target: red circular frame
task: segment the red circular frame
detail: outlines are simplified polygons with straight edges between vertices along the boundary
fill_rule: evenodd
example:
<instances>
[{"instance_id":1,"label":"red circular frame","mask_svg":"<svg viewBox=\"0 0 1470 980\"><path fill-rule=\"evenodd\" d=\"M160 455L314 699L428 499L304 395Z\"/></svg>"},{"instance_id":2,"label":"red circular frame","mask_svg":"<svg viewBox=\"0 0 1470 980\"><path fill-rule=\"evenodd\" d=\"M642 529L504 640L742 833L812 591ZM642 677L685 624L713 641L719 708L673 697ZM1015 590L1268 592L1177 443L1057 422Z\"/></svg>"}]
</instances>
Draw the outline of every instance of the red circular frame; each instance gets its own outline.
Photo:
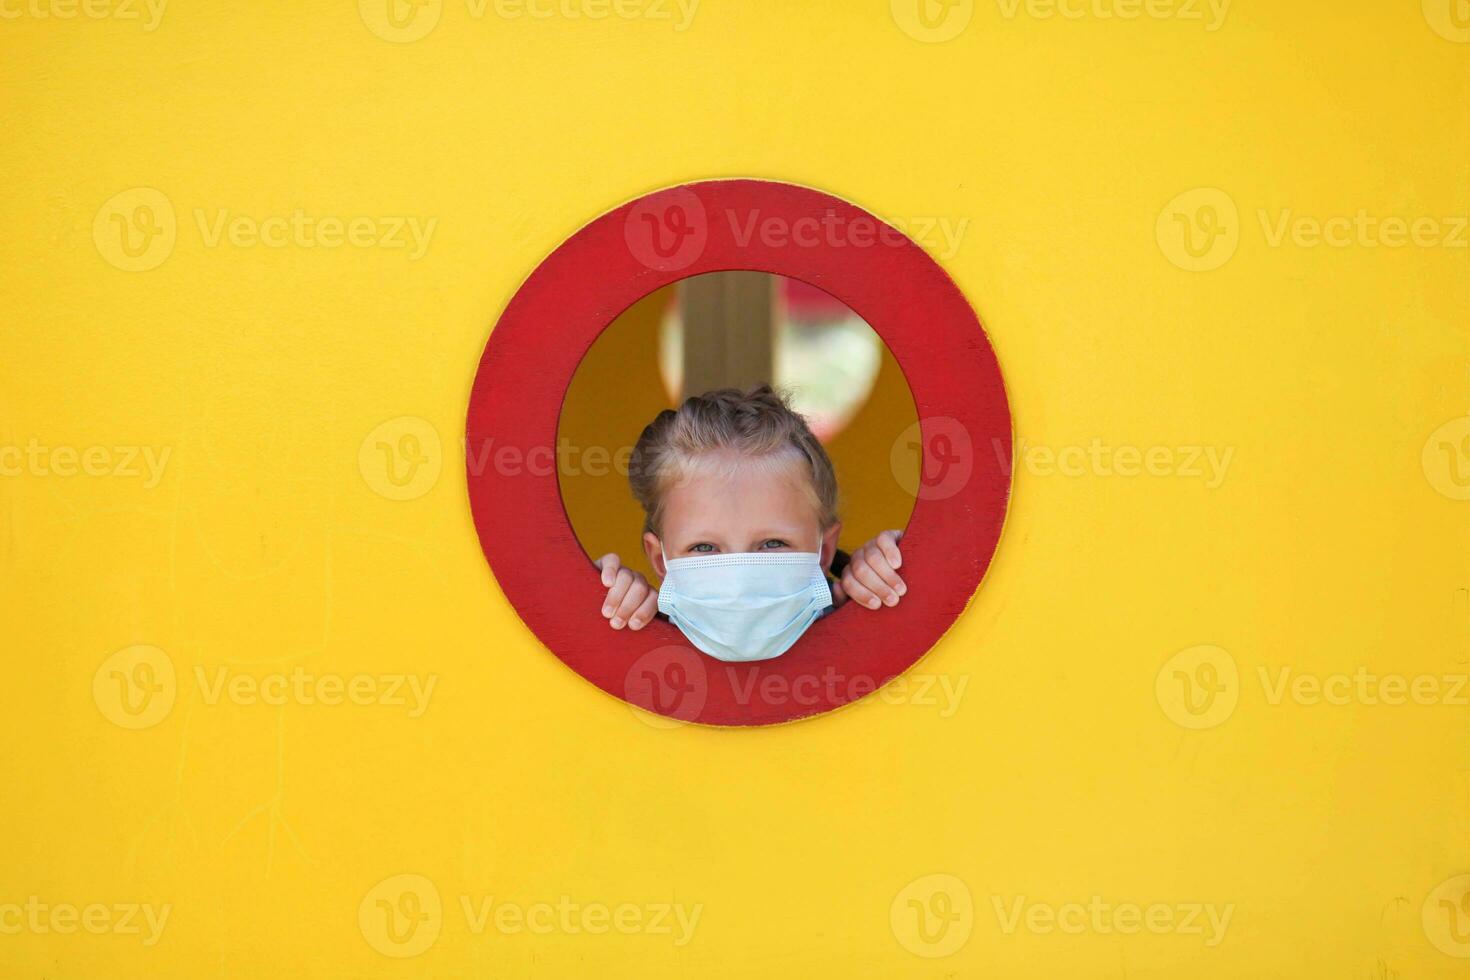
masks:
<instances>
[{"instance_id":1,"label":"red circular frame","mask_svg":"<svg viewBox=\"0 0 1470 980\"><path fill-rule=\"evenodd\" d=\"M568 666L609 694L680 721L735 727L779 723L830 710L873 691L917 662L955 621L975 592L999 540L1010 488L1011 418L999 366L977 316L947 274L914 241L855 205L806 187L758 180L718 180L678 186L647 195L593 220L546 257L515 294L489 337L471 392L467 420L468 484L473 519L484 553L505 595L532 632ZM639 632L612 630L598 612L605 592L566 515L554 466L529 466L531 458L553 459L561 407L577 365L603 329L637 300L677 279L726 269L763 271L803 280L844 301L882 336L907 378L918 411L924 466L902 549L908 594L897 607L871 611L851 605L814 623L797 645L778 659L748 664L726 664L697 654L674 625L656 619ZM952 462L969 474L955 482ZM523 465L496 465L494 459L521 460Z\"/></svg>"}]
</instances>

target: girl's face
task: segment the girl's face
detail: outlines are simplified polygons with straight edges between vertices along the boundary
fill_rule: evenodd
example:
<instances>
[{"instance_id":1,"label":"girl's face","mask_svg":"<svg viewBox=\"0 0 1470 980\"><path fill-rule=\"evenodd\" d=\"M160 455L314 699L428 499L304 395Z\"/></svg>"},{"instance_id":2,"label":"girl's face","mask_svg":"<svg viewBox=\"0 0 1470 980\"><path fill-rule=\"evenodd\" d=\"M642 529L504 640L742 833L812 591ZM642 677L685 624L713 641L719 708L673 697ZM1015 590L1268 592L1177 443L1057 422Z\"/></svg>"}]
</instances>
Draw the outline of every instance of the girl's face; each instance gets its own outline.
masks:
<instances>
[{"instance_id":1,"label":"girl's face","mask_svg":"<svg viewBox=\"0 0 1470 980\"><path fill-rule=\"evenodd\" d=\"M820 553L823 570L830 566L841 527L840 522L824 532L819 528L819 515L808 491L803 488L801 464L795 461L789 467L753 466L721 467L688 475L668 490L663 503L662 538L650 532L643 535L646 554L660 577L665 576L664 553L671 559L704 555L776 551Z\"/></svg>"}]
</instances>

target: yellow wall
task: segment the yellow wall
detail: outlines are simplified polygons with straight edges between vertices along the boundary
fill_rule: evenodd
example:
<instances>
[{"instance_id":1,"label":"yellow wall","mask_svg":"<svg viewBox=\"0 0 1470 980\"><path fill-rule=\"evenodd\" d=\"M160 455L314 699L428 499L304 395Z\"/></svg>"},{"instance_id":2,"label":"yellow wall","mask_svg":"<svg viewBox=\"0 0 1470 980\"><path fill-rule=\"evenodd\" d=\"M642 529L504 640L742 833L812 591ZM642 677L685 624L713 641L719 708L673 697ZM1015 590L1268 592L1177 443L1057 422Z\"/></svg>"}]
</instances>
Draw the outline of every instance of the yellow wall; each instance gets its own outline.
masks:
<instances>
[{"instance_id":1,"label":"yellow wall","mask_svg":"<svg viewBox=\"0 0 1470 980\"><path fill-rule=\"evenodd\" d=\"M1033 4L963 3L931 29L899 2L703 0L687 25L664 2L631 19L513 16L521 7L430 1L395 29L378 0L169 4L157 26L44 1L6 4L0 44L7 136L1 141L0 446L45 446L45 461L0 479L0 786L0 974L28 977L772 977L1464 977L1451 918L1470 872L1470 707L1451 705L1271 697L1279 676L1445 678L1470 664L1468 250L1274 237L1277 220L1394 215L1440 222L1470 212L1470 53L1442 1L1235 2L1212 31L1208 4L1069 3L1070 17ZM590 217L670 182L725 175L788 179L838 193L916 233L970 298L990 331L1008 382L1022 457L1004 538L977 598L917 672L859 705L794 725L748 731L658 726L573 675L526 631L489 574L471 525L458 446L471 380L494 319L535 264ZM259 222L299 210L311 217L434 220L427 250L333 243L289 230L280 248L212 234L221 212ZM292 674L434 680L428 705L263 703L217 682ZM1098 901L1234 910L1220 943L1198 933L1044 929L1045 913ZM1129 478L1088 462L1068 477L1046 459L1094 442L1111 447L1211 447L1232 460L1219 482L1173 468ZM145 903L172 909L161 937L15 926L9 905ZM477 917L485 899L646 910L632 933L499 928ZM93 452L92 475L69 476L68 453L132 446L170 452L160 476ZM690 941L649 927L656 902L702 908ZM1215 243L1196 259L1182 248L1180 219ZM137 256L122 252L113 215L134 221Z\"/></svg>"},{"instance_id":2,"label":"yellow wall","mask_svg":"<svg viewBox=\"0 0 1470 980\"><path fill-rule=\"evenodd\" d=\"M672 406L658 369L657 356L660 320L675 285L653 293L628 309L603 331L581 362L565 397L558 432L558 465L565 508L581 543L592 558L612 551L657 582L640 544L643 514L628 488L625 460L643 427L661 410ZM838 476L843 527L841 546L849 551L885 529L905 526L914 501L904 487L914 487L919 462L904 455L893 461L892 445L916 419L914 404L901 370L886 348L869 399L826 446Z\"/></svg>"}]
</instances>

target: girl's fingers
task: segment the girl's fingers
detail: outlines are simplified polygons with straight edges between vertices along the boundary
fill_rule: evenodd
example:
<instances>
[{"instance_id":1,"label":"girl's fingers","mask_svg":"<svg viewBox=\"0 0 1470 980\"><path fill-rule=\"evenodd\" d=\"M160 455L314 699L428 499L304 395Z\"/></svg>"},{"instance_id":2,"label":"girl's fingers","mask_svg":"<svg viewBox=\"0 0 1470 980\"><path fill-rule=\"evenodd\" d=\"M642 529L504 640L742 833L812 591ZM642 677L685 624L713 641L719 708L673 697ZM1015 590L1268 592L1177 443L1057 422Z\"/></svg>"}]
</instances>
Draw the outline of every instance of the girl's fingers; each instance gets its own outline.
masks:
<instances>
[{"instance_id":1,"label":"girl's fingers","mask_svg":"<svg viewBox=\"0 0 1470 980\"><path fill-rule=\"evenodd\" d=\"M629 628L635 631L639 630L649 623L654 617L657 611L657 593L650 588L647 596L644 600L631 615L628 621Z\"/></svg>"},{"instance_id":2,"label":"girl's fingers","mask_svg":"<svg viewBox=\"0 0 1470 980\"><path fill-rule=\"evenodd\" d=\"M854 576L851 564L844 574L843 583L845 590L850 598L866 608L875 609L880 608L882 604L878 596Z\"/></svg>"},{"instance_id":3,"label":"girl's fingers","mask_svg":"<svg viewBox=\"0 0 1470 980\"><path fill-rule=\"evenodd\" d=\"M614 583L609 590L602 607L602 615L606 618L610 618L614 615L622 600L634 581L634 576L632 572L626 569L618 569Z\"/></svg>"},{"instance_id":4,"label":"girl's fingers","mask_svg":"<svg viewBox=\"0 0 1470 980\"><path fill-rule=\"evenodd\" d=\"M871 554L866 564L875 572L884 583L900 597L906 594L906 585L898 574L891 566L886 557L880 553Z\"/></svg>"},{"instance_id":5,"label":"girl's fingers","mask_svg":"<svg viewBox=\"0 0 1470 980\"><path fill-rule=\"evenodd\" d=\"M611 620L611 625L616 629L623 628L646 599L649 590L647 585L640 576L636 578L627 590L617 607Z\"/></svg>"},{"instance_id":6,"label":"girl's fingers","mask_svg":"<svg viewBox=\"0 0 1470 980\"><path fill-rule=\"evenodd\" d=\"M865 586L884 603L891 606L897 604L899 597L896 591L883 580L871 563L866 562L859 564L850 565L849 570L859 582Z\"/></svg>"},{"instance_id":7,"label":"girl's fingers","mask_svg":"<svg viewBox=\"0 0 1470 980\"><path fill-rule=\"evenodd\" d=\"M596 560L593 564L601 570L601 582L604 587L611 587L615 580L615 575L620 566L620 560L617 554L609 553Z\"/></svg>"},{"instance_id":8,"label":"girl's fingers","mask_svg":"<svg viewBox=\"0 0 1470 980\"><path fill-rule=\"evenodd\" d=\"M883 531L875 540L877 548L893 569L901 568L902 558L897 542L902 536L902 531Z\"/></svg>"}]
</instances>

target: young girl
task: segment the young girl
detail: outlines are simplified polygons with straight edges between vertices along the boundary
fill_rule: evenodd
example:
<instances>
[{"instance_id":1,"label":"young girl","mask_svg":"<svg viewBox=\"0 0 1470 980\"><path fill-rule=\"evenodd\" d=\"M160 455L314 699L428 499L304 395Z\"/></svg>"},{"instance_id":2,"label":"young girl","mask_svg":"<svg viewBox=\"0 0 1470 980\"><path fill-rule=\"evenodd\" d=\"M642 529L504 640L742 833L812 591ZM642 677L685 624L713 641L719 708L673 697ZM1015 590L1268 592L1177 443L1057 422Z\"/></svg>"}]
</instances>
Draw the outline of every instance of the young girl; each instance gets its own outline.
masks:
<instances>
[{"instance_id":1,"label":"young girl","mask_svg":"<svg viewBox=\"0 0 1470 980\"><path fill-rule=\"evenodd\" d=\"M901 532L887 530L848 557L838 551L837 483L830 460L802 418L768 385L745 392L726 388L688 399L676 410L665 410L643 431L631 457L629 477L633 493L645 509L644 549L663 583L656 593L642 575L623 566L615 553L596 561L606 593L601 612L614 629L641 629L660 611L701 651L724 661L754 661L781 656L818 617L851 599L870 610L896 605L907 589L899 573ZM828 584L828 571L841 579Z\"/></svg>"}]
</instances>

